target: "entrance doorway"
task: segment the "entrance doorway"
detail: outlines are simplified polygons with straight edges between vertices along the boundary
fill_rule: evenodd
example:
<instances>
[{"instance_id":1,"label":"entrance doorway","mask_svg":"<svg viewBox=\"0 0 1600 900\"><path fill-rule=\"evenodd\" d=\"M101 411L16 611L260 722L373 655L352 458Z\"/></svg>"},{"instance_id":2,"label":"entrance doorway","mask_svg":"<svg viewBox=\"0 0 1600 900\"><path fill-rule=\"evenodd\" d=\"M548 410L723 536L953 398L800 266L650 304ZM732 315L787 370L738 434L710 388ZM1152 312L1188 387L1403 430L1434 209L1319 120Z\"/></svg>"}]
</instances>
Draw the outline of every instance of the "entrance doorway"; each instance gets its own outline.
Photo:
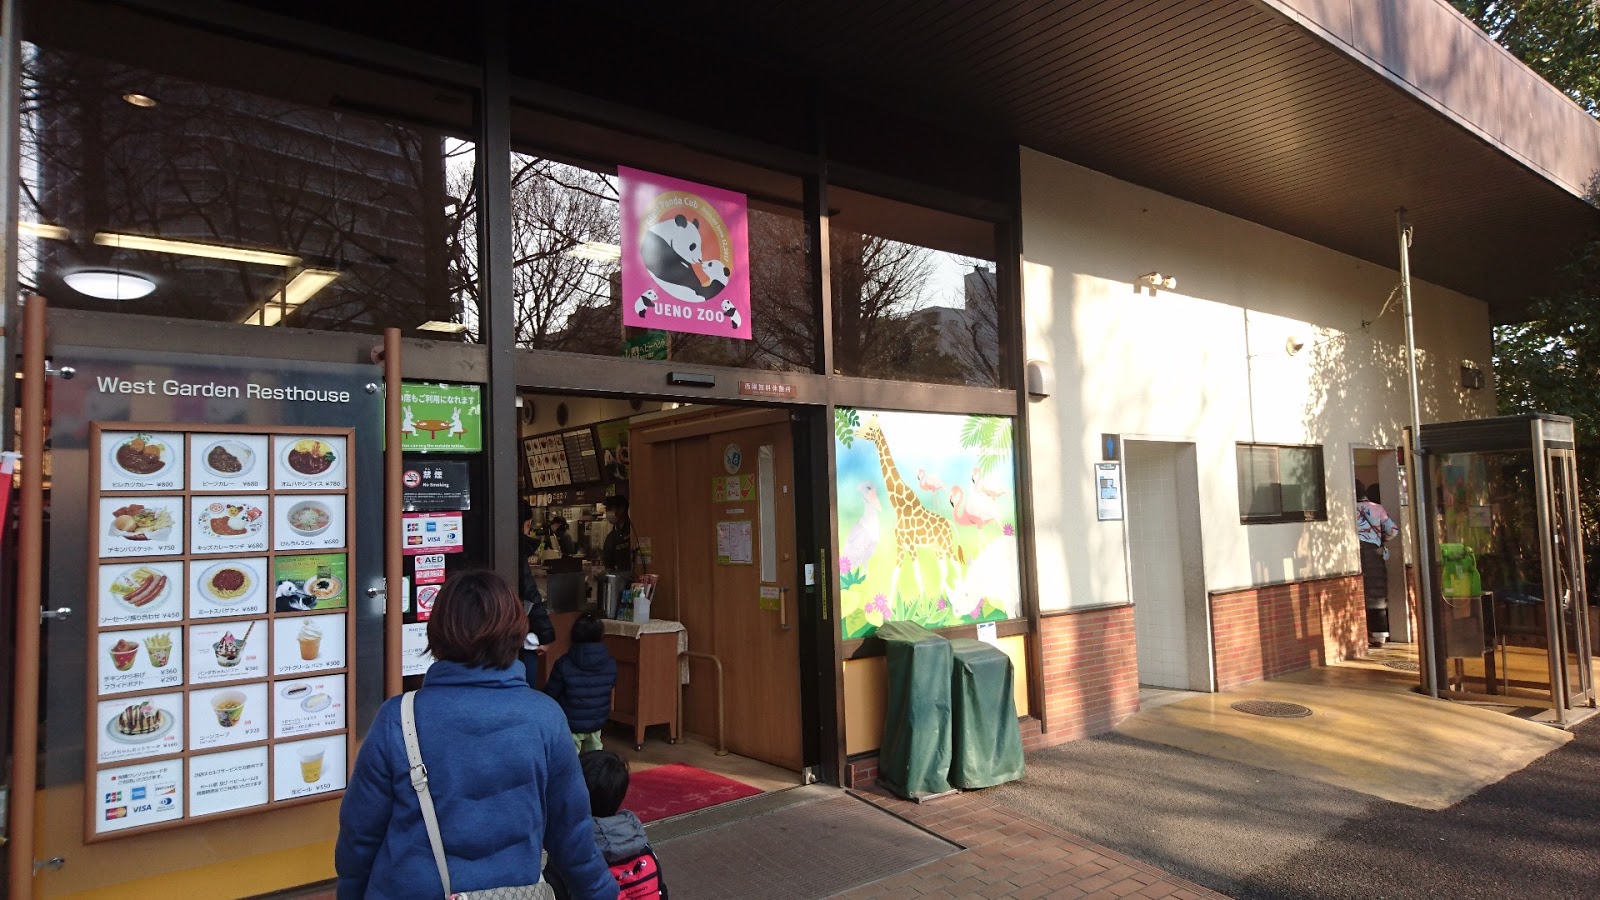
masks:
<instances>
[{"instance_id":1,"label":"entrance doorway","mask_svg":"<svg viewBox=\"0 0 1600 900\"><path fill-rule=\"evenodd\" d=\"M1410 531L1403 506L1408 501L1401 483L1398 451L1392 449L1356 447L1352 449L1353 478L1367 489L1367 496L1380 504L1400 529L1400 535L1386 544L1390 552L1385 564L1390 643L1407 644L1415 642L1414 619L1409 598L1407 565ZM1350 539L1355 540L1353 526Z\"/></svg>"},{"instance_id":2,"label":"entrance doorway","mask_svg":"<svg viewBox=\"0 0 1600 900\"><path fill-rule=\"evenodd\" d=\"M526 485L537 529L564 517L578 554L587 558L603 546L607 529L599 506L606 496L624 494L629 498L636 574L656 580L648 618L681 623L688 652L678 663L690 676L675 692L641 671L637 690L620 682L614 709L650 702L648 696L682 698L677 733L724 746L729 752L798 774L807 763L802 727L801 647L806 625L801 621L796 498L798 493L791 412L787 409L685 404L658 401L524 394L523 437L541 471ZM581 609L596 607L596 592L577 574L546 574L550 605L558 630ZM587 439L596 457L594 466L567 468L588 473L582 483L559 484L548 456L552 435L574 434L574 447ZM648 730L646 746L675 732ZM566 650L560 633L549 658ZM658 747L646 751L654 759L672 750Z\"/></svg>"},{"instance_id":3,"label":"entrance doorway","mask_svg":"<svg viewBox=\"0 0 1600 900\"><path fill-rule=\"evenodd\" d=\"M1141 685L1167 689L1211 691L1212 666L1201 547L1197 465L1193 443L1130 440L1124 443L1130 590L1134 606L1139 679Z\"/></svg>"}]
</instances>

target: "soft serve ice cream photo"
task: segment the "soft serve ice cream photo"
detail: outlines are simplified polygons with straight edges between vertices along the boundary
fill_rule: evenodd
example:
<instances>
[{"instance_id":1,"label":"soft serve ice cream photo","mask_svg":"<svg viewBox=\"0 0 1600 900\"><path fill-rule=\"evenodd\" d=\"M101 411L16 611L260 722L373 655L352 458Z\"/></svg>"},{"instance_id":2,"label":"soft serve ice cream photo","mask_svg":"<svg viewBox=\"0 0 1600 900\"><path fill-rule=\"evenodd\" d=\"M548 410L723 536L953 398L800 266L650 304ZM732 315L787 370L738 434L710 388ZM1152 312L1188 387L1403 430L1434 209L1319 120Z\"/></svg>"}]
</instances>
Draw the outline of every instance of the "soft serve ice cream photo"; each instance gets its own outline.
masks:
<instances>
[{"instance_id":1,"label":"soft serve ice cream photo","mask_svg":"<svg viewBox=\"0 0 1600 900\"><path fill-rule=\"evenodd\" d=\"M339 669L346 665L346 613L279 617L272 622L274 638L273 669L275 675L290 675Z\"/></svg>"}]
</instances>

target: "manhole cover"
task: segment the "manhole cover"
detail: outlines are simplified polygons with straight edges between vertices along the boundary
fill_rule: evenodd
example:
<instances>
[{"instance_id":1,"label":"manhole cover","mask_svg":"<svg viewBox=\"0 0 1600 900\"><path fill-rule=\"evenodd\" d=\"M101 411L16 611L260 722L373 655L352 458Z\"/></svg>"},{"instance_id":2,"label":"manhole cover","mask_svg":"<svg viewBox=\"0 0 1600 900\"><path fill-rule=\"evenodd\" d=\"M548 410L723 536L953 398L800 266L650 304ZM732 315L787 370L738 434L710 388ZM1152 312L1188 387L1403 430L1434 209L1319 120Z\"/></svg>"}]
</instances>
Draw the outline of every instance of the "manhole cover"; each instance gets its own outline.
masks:
<instances>
[{"instance_id":1,"label":"manhole cover","mask_svg":"<svg viewBox=\"0 0 1600 900\"><path fill-rule=\"evenodd\" d=\"M1384 662L1384 666L1394 669L1411 672L1419 671L1419 666L1418 662L1409 660L1396 660Z\"/></svg>"},{"instance_id":2,"label":"manhole cover","mask_svg":"<svg viewBox=\"0 0 1600 900\"><path fill-rule=\"evenodd\" d=\"M1232 709L1245 713L1259 716L1290 718L1310 716L1313 710L1302 705L1288 702L1261 700L1247 700L1231 704Z\"/></svg>"}]
</instances>

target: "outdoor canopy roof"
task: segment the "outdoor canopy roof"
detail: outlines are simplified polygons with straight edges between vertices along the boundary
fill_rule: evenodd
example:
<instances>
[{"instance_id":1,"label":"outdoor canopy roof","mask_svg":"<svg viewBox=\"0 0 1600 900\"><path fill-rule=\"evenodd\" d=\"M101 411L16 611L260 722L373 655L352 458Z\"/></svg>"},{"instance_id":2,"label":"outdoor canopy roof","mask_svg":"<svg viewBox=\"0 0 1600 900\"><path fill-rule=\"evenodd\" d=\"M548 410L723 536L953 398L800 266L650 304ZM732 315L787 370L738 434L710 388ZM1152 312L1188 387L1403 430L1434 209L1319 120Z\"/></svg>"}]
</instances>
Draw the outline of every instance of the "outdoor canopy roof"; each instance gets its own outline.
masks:
<instances>
[{"instance_id":1,"label":"outdoor canopy roof","mask_svg":"<svg viewBox=\"0 0 1600 900\"><path fill-rule=\"evenodd\" d=\"M1393 268L1398 266L1394 211L1403 205L1415 230L1412 265L1415 276L1487 300L1497 322L1523 317L1528 299L1547 290L1571 247L1600 221L1583 196L1600 169L1600 123L1524 66L1443 0L813 0L800 4L681 0L671 4L539 4L518 6L512 58L560 54L575 86L613 79L622 67L639 94L653 91L650 67L681 63L704 74L704 96L678 99L686 113L714 106L719 84L758 80L762 70L813 83L962 135L1016 143ZM486 0L457 6L455 15L396 16L392 5L260 1L249 4L460 59ZM762 113L745 104L719 110L722 122ZM175 8L176 0L151 0L141 5Z\"/></svg>"}]
</instances>

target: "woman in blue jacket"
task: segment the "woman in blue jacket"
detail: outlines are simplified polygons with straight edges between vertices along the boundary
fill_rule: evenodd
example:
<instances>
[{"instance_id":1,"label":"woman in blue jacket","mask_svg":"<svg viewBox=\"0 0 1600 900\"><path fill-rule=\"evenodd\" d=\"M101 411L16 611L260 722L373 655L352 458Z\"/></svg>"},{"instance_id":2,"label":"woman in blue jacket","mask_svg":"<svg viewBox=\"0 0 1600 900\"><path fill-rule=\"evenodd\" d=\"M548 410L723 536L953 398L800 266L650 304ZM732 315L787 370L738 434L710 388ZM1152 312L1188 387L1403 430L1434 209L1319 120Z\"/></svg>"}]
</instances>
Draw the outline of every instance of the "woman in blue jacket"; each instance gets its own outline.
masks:
<instances>
[{"instance_id":1,"label":"woman in blue jacket","mask_svg":"<svg viewBox=\"0 0 1600 900\"><path fill-rule=\"evenodd\" d=\"M612 900L618 889L593 841L588 795L562 710L549 698L529 688L518 654L528 628L521 604L504 582L492 572L465 572L452 577L438 594L427 631L433 662L415 699L417 730L454 892L535 883L540 877L541 849L578 897ZM400 721L399 696L384 702L360 749L341 807L335 858L339 899L437 897L444 892L409 771Z\"/></svg>"},{"instance_id":2,"label":"woman in blue jacket","mask_svg":"<svg viewBox=\"0 0 1600 900\"><path fill-rule=\"evenodd\" d=\"M604 627L593 613L584 613L572 624L570 648L554 665L545 688L546 693L557 702L564 713L576 749L580 752L603 749L601 731L610 716L612 694L617 678L617 666L603 643Z\"/></svg>"}]
</instances>

